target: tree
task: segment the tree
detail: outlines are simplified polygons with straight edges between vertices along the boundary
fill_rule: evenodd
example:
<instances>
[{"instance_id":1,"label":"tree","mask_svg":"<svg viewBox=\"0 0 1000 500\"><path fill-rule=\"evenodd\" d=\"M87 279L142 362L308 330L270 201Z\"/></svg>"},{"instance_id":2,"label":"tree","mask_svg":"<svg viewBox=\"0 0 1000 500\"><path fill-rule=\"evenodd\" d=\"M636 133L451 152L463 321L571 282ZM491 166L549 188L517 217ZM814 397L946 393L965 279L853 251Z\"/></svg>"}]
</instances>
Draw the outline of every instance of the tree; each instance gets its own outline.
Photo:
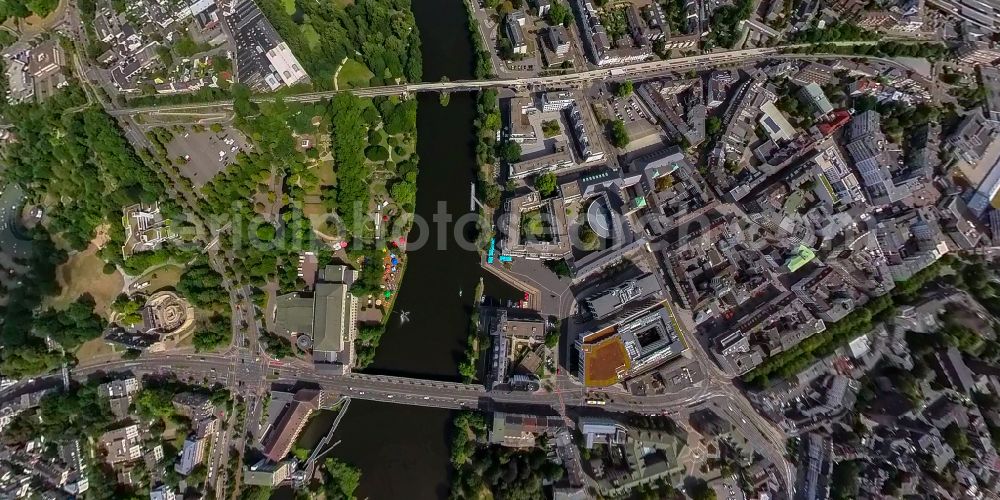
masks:
<instances>
[{"instance_id":1,"label":"tree","mask_svg":"<svg viewBox=\"0 0 1000 500\"><path fill-rule=\"evenodd\" d=\"M720 132L722 127L722 123L721 119L716 116L711 116L705 121L706 129L706 134L709 136L715 136Z\"/></svg>"},{"instance_id":2,"label":"tree","mask_svg":"<svg viewBox=\"0 0 1000 500\"><path fill-rule=\"evenodd\" d=\"M355 218L359 211L362 215L367 210L368 190L370 170L365 161L366 132L362 114L365 107L361 100L348 93L343 93L335 96L330 102L331 116L331 147L337 171L336 202L337 212L349 230L355 228Z\"/></svg>"},{"instance_id":3,"label":"tree","mask_svg":"<svg viewBox=\"0 0 1000 500\"><path fill-rule=\"evenodd\" d=\"M600 242L597 233L588 225L581 226L579 233L580 241L585 250L593 250L597 248Z\"/></svg>"},{"instance_id":4,"label":"tree","mask_svg":"<svg viewBox=\"0 0 1000 500\"><path fill-rule=\"evenodd\" d=\"M416 193L416 185L410 182L404 180L400 180L393 183L390 188L390 196L400 205L405 207L412 212L415 203Z\"/></svg>"},{"instance_id":5,"label":"tree","mask_svg":"<svg viewBox=\"0 0 1000 500\"><path fill-rule=\"evenodd\" d=\"M545 173L538 175L535 180L535 188L538 190L542 197L548 197L555 193L557 186L557 176L552 172L545 172Z\"/></svg>"},{"instance_id":6,"label":"tree","mask_svg":"<svg viewBox=\"0 0 1000 500\"><path fill-rule=\"evenodd\" d=\"M716 500L717 495L714 489L710 487L706 481L699 479L694 482L689 489L689 493L692 499L693 500Z\"/></svg>"},{"instance_id":7,"label":"tree","mask_svg":"<svg viewBox=\"0 0 1000 500\"><path fill-rule=\"evenodd\" d=\"M365 156L370 160L376 162L384 161L389 159L389 154L388 150L384 147L380 145L373 145L367 147L364 152Z\"/></svg>"},{"instance_id":8,"label":"tree","mask_svg":"<svg viewBox=\"0 0 1000 500\"><path fill-rule=\"evenodd\" d=\"M609 135L611 143L616 147L623 148L629 144L630 140L623 120L616 120L611 123Z\"/></svg>"},{"instance_id":9,"label":"tree","mask_svg":"<svg viewBox=\"0 0 1000 500\"><path fill-rule=\"evenodd\" d=\"M359 325L358 332L355 342L355 348L357 355L356 365L362 369L373 361L376 349L385 330L384 326L380 325Z\"/></svg>"},{"instance_id":10,"label":"tree","mask_svg":"<svg viewBox=\"0 0 1000 500\"><path fill-rule=\"evenodd\" d=\"M552 2L546 16L546 20L550 26L555 26L562 25L567 28L572 22L573 16L568 6L560 1L557 0Z\"/></svg>"},{"instance_id":11,"label":"tree","mask_svg":"<svg viewBox=\"0 0 1000 500\"><path fill-rule=\"evenodd\" d=\"M58 343L66 350L72 351L85 342L100 337L106 325L103 319L94 313L94 301L89 295L85 295L61 311L50 309L40 314L35 322L35 335L44 338L49 338Z\"/></svg>"},{"instance_id":12,"label":"tree","mask_svg":"<svg viewBox=\"0 0 1000 500\"><path fill-rule=\"evenodd\" d=\"M520 144L514 141L506 141L501 148L500 155L502 159L508 163L514 163L520 160L522 150Z\"/></svg>"},{"instance_id":13,"label":"tree","mask_svg":"<svg viewBox=\"0 0 1000 500\"><path fill-rule=\"evenodd\" d=\"M847 460L836 463L833 468L831 478L831 485L830 498L834 500L847 500L856 498L858 487L858 476L860 472L860 466L857 461L851 460Z\"/></svg>"},{"instance_id":14,"label":"tree","mask_svg":"<svg viewBox=\"0 0 1000 500\"><path fill-rule=\"evenodd\" d=\"M564 277L569 277L571 273L569 266L565 259L561 259L557 260L552 260L544 262L546 266L557 275L560 279Z\"/></svg>"},{"instance_id":15,"label":"tree","mask_svg":"<svg viewBox=\"0 0 1000 500\"><path fill-rule=\"evenodd\" d=\"M617 84L615 88L615 95L620 98L625 98L629 96L633 93L634 89L634 85L632 81L628 80Z\"/></svg>"},{"instance_id":16,"label":"tree","mask_svg":"<svg viewBox=\"0 0 1000 500\"><path fill-rule=\"evenodd\" d=\"M324 464L325 479L324 490L327 498L333 500L349 500L355 498L354 493L360 482L361 474L360 470L334 458L327 458Z\"/></svg>"},{"instance_id":17,"label":"tree","mask_svg":"<svg viewBox=\"0 0 1000 500\"><path fill-rule=\"evenodd\" d=\"M222 285L222 276L211 267L206 258L201 258L189 266L181 276L176 288L180 294L197 307L208 308L227 305L228 297Z\"/></svg>"},{"instance_id":18,"label":"tree","mask_svg":"<svg viewBox=\"0 0 1000 500\"><path fill-rule=\"evenodd\" d=\"M221 346L229 344L231 338L232 330L230 320L228 317L221 315L214 315L205 322L198 331L195 332L192 339L195 349L200 352L213 350Z\"/></svg>"}]
</instances>

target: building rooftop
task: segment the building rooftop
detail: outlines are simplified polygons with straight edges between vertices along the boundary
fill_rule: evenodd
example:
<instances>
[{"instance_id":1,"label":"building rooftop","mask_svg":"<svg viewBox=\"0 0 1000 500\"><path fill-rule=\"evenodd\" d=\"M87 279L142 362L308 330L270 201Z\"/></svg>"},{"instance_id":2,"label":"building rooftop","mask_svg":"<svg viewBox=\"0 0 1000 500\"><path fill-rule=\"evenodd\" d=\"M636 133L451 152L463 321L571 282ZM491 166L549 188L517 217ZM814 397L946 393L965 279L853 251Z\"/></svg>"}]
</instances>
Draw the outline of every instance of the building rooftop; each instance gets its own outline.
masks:
<instances>
[{"instance_id":1,"label":"building rooftop","mask_svg":"<svg viewBox=\"0 0 1000 500\"><path fill-rule=\"evenodd\" d=\"M623 341L615 332L613 328L609 328L583 340L582 349L583 358L582 362L584 371L583 382L587 387L603 387L612 385L620 381L631 369L631 363Z\"/></svg>"},{"instance_id":2,"label":"building rooftop","mask_svg":"<svg viewBox=\"0 0 1000 500\"><path fill-rule=\"evenodd\" d=\"M295 395L289 406L285 408L278 420L266 436L264 446L264 456L275 462L279 462L288 454L299 433L306 423L313 412L320 408L321 392L313 389L301 389Z\"/></svg>"},{"instance_id":3,"label":"building rooftop","mask_svg":"<svg viewBox=\"0 0 1000 500\"><path fill-rule=\"evenodd\" d=\"M343 350L345 341L345 334L349 330L351 318L347 310L350 306L351 296L347 285L340 283L317 283L315 293L315 306L313 324L315 328L314 335L314 351L325 351L338 352Z\"/></svg>"},{"instance_id":4,"label":"building rooftop","mask_svg":"<svg viewBox=\"0 0 1000 500\"><path fill-rule=\"evenodd\" d=\"M814 251L804 245L799 245L794 252L789 258L786 263L786 266L790 272L794 272L801 268L813 260L816 256Z\"/></svg>"},{"instance_id":5,"label":"building rooftop","mask_svg":"<svg viewBox=\"0 0 1000 500\"><path fill-rule=\"evenodd\" d=\"M606 318L621 311L631 302L636 302L652 297L661 295L663 290L658 280L654 274L648 273L637 278L631 279L600 292L586 299L586 304L591 313L598 319Z\"/></svg>"},{"instance_id":6,"label":"building rooftop","mask_svg":"<svg viewBox=\"0 0 1000 500\"><path fill-rule=\"evenodd\" d=\"M774 102L767 102L761 107L762 115L760 122L773 141L789 141L795 134L795 129L776 106Z\"/></svg>"}]
</instances>

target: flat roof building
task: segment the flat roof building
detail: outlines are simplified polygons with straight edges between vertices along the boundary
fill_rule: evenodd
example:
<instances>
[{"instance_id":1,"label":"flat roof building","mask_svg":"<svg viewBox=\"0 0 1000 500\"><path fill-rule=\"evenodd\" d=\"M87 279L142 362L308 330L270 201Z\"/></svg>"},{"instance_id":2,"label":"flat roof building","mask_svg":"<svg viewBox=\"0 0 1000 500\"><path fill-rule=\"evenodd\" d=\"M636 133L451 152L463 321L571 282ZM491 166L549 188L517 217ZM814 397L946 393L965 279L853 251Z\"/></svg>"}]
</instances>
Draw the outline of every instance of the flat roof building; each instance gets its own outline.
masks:
<instances>
[{"instance_id":1,"label":"flat roof building","mask_svg":"<svg viewBox=\"0 0 1000 500\"><path fill-rule=\"evenodd\" d=\"M979 69L982 82L981 87L985 92L984 113L984 117L995 124L1000 125L1000 69L988 66L981 66Z\"/></svg>"},{"instance_id":2,"label":"flat roof building","mask_svg":"<svg viewBox=\"0 0 1000 500\"><path fill-rule=\"evenodd\" d=\"M312 338L313 361L318 364L331 365L347 374L354 360L353 340L356 336L358 299L349 291L357 276L357 272L345 266L337 265L329 265L321 271L312 293L298 292L278 296L276 301L275 318L275 327L278 334L299 336L306 335Z\"/></svg>"},{"instance_id":3,"label":"flat roof building","mask_svg":"<svg viewBox=\"0 0 1000 500\"><path fill-rule=\"evenodd\" d=\"M207 437L196 437L192 436L185 440L181 451L179 459L175 467L177 473L185 476L191 473L193 469L204 461L207 444Z\"/></svg>"},{"instance_id":4,"label":"flat roof building","mask_svg":"<svg viewBox=\"0 0 1000 500\"><path fill-rule=\"evenodd\" d=\"M528 448L534 446L538 435L554 433L557 429L565 425L561 417L557 416L544 416L521 414L513 414L501 412L494 412L491 427L489 433L489 439L491 443L513 448Z\"/></svg>"},{"instance_id":5,"label":"flat roof building","mask_svg":"<svg viewBox=\"0 0 1000 500\"><path fill-rule=\"evenodd\" d=\"M657 366L679 355L686 349L669 311L663 307L655 307L649 311L623 319L612 325L599 331L582 335L575 343L579 356L578 378L586 387L606 387L616 384Z\"/></svg>"},{"instance_id":6,"label":"flat roof building","mask_svg":"<svg viewBox=\"0 0 1000 500\"><path fill-rule=\"evenodd\" d=\"M282 42L277 45L266 52L266 57L273 67L275 72L286 86L291 86L304 80L308 77L300 64L285 42Z\"/></svg>"},{"instance_id":7,"label":"flat roof building","mask_svg":"<svg viewBox=\"0 0 1000 500\"><path fill-rule=\"evenodd\" d=\"M102 384L98 388L98 393L104 397L111 398L128 397L138 392L139 388L138 380L134 377L130 377L123 379L115 380Z\"/></svg>"},{"instance_id":8,"label":"flat roof building","mask_svg":"<svg viewBox=\"0 0 1000 500\"><path fill-rule=\"evenodd\" d=\"M142 451L141 442L137 425L133 424L124 427L106 432L99 437L98 441L102 448L106 449L107 454L104 460L110 465L139 459L142 455Z\"/></svg>"},{"instance_id":9,"label":"flat roof building","mask_svg":"<svg viewBox=\"0 0 1000 500\"><path fill-rule=\"evenodd\" d=\"M157 203L150 205L138 204L124 207L122 221L125 231L125 241L122 247L122 256L127 258L135 253L157 249L163 243L177 238L177 234L173 230L169 219L164 218Z\"/></svg>"},{"instance_id":10,"label":"flat roof building","mask_svg":"<svg viewBox=\"0 0 1000 500\"><path fill-rule=\"evenodd\" d=\"M272 462L265 458L250 466L244 466L243 475L243 482L248 485L257 486L273 487L280 484L290 477L295 470L296 461L294 459L290 460L284 460L280 462Z\"/></svg>"},{"instance_id":11,"label":"flat roof building","mask_svg":"<svg viewBox=\"0 0 1000 500\"><path fill-rule=\"evenodd\" d=\"M821 117L833 111L833 107L829 100L818 83L811 82L802 87L798 94L799 98L812 108L815 117Z\"/></svg>"},{"instance_id":12,"label":"flat roof building","mask_svg":"<svg viewBox=\"0 0 1000 500\"><path fill-rule=\"evenodd\" d=\"M49 40L42 43L30 50L30 60L28 64L28 72L37 80L47 78L59 72L65 63L64 53L57 40Z\"/></svg>"},{"instance_id":13,"label":"flat roof building","mask_svg":"<svg viewBox=\"0 0 1000 500\"><path fill-rule=\"evenodd\" d=\"M776 106L774 102L767 102L760 108L763 114L759 121L773 141L790 141L795 134L795 129Z\"/></svg>"},{"instance_id":14,"label":"flat roof building","mask_svg":"<svg viewBox=\"0 0 1000 500\"><path fill-rule=\"evenodd\" d=\"M587 309L595 318L601 320L622 312L631 304L636 303L652 298L663 298L663 289L655 275L649 272L637 278L631 279L586 298L584 302Z\"/></svg>"}]
</instances>

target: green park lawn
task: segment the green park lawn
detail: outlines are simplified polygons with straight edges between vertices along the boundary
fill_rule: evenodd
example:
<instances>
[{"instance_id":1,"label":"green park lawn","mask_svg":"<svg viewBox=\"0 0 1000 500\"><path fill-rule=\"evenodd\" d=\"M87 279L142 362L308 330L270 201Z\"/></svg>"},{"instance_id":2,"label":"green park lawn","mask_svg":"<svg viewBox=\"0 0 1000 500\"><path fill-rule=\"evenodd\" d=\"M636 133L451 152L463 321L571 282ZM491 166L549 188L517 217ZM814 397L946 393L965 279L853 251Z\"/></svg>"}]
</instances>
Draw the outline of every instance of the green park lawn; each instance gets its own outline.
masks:
<instances>
[{"instance_id":1,"label":"green park lawn","mask_svg":"<svg viewBox=\"0 0 1000 500\"><path fill-rule=\"evenodd\" d=\"M341 68L337 76L337 83L339 88L354 87L363 87L368 86L370 80L374 75L365 65L353 59L347 59Z\"/></svg>"},{"instance_id":2,"label":"green park lawn","mask_svg":"<svg viewBox=\"0 0 1000 500\"><path fill-rule=\"evenodd\" d=\"M314 49L318 47L321 41L320 35L311 24L305 23L307 24L302 25L300 29L308 44L311 49Z\"/></svg>"}]
</instances>

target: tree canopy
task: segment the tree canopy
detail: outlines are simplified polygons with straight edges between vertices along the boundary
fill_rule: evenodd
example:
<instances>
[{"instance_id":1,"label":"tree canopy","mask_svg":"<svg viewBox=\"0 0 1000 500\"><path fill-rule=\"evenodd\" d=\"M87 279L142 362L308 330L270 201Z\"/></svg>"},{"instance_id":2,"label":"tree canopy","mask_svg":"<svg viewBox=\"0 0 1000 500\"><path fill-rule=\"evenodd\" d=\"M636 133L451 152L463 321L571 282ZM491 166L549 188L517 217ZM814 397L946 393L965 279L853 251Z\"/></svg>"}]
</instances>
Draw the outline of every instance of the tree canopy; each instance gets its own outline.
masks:
<instances>
[{"instance_id":1,"label":"tree canopy","mask_svg":"<svg viewBox=\"0 0 1000 500\"><path fill-rule=\"evenodd\" d=\"M74 249L81 250L89 244L97 226L106 221L120 220L121 208L139 201L149 203L159 200L164 193L164 185L140 159L123 137L116 123L101 108L91 107L68 114L65 109L85 103L79 89L72 87L57 94L40 105L26 104L8 107L5 116L19 140L7 145L4 156L8 163L3 173L4 181L17 183L25 188L31 198L56 200L47 215L49 229L61 235Z\"/></svg>"},{"instance_id":2,"label":"tree canopy","mask_svg":"<svg viewBox=\"0 0 1000 500\"><path fill-rule=\"evenodd\" d=\"M610 128L609 135L612 145L619 148L624 148L629 144L630 140L628 133L623 120L616 120L611 123Z\"/></svg>"},{"instance_id":3,"label":"tree canopy","mask_svg":"<svg viewBox=\"0 0 1000 500\"><path fill-rule=\"evenodd\" d=\"M548 197L555 193L557 186L557 176L552 172L546 172L537 176L535 180L535 187L543 197Z\"/></svg>"},{"instance_id":4,"label":"tree canopy","mask_svg":"<svg viewBox=\"0 0 1000 500\"><path fill-rule=\"evenodd\" d=\"M410 7L410 0L358 0L343 3L312 0L298 0L293 3L302 13L298 23L289 16L282 0L261 0L258 5L301 63L317 87L333 89L334 74L346 58L358 58L375 76L369 82L373 85L404 80L417 83L422 77L421 41Z\"/></svg>"}]
</instances>

